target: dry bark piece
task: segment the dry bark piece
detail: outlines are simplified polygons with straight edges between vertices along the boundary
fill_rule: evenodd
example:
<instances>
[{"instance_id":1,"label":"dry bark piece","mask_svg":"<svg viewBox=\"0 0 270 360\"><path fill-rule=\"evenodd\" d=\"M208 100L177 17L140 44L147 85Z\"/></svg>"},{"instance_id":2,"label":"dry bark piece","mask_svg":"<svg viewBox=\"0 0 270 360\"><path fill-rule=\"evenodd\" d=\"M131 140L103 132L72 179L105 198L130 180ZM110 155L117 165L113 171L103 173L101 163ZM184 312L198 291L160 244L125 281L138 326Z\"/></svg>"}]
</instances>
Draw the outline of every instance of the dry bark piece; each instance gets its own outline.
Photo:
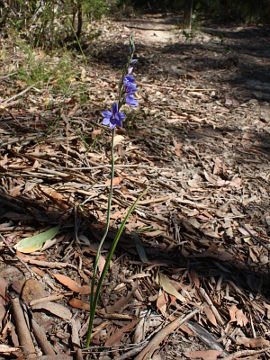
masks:
<instances>
[{"instance_id":1,"label":"dry bark piece","mask_svg":"<svg viewBox=\"0 0 270 360\"><path fill-rule=\"evenodd\" d=\"M46 355L35 358L38 360L73 360L73 357L71 356L66 355L62 354L57 353L59 354L55 355Z\"/></svg>"},{"instance_id":2,"label":"dry bark piece","mask_svg":"<svg viewBox=\"0 0 270 360\"><path fill-rule=\"evenodd\" d=\"M50 312L50 313L55 315L64 320L69 320L72 318L72 314L70 310L66 307L63 305L52 302L46 302L48 303L44 303L34 304L36 305L32 306L32 310L44 310Z\"/></svg>"},{"instance_id":3,"label":"dry bark piece","mask_svg":"<svg viewBox=\"0 0 270 360\"><path fill-rule=\"evenodd\" d=\"M15 347L11 347L9 346L4 344L0 344L0 353L7 354L9 354L13 352L16 352L20 349Z\"/></svg>"},{"instance_id":4,"label":"dry bark piece","mask_svg":"<svg viewBox=\"0 0 270 360\"><path fill-rule=\"evenodd\" d=\"M238 337L236 338L236 342L238 345L242 345L249 348L266 347L264 346L269 347L270 345L270 341L265 339L261 337L256 338Z\"/></svg>"},{"instance_id":5,"label":"dry bark piece","mask_svg":"<svg viewBox=\"0 0 270 360\"><path fill-rule=\"evenodd\" d=\"M47 339L45 331L40 327L36 321L32 318L31 320L31 324L33 331L35 337L39 345L43 352L47 355L55 355L55 352L52 346Z\"/></svg>"},{"instance_id":6,"label":"dry bark piece","mask_svg":"<svg viewBox=\"0 0 270 360\"><path fill-rule=\"evenodd\" d=\"M129 323L121 328L116 330L106 341L104 345L109 347L118 345L125 333L128 332L132 331L138 323L140 319L135 319Z\"/></svg>"},{"instance_id":7,"label":"dry bark piece","mask_svg":"<svg viewBox=\"0 0 270 360\"><path fill-rule=\"evenodd\" d=\"M76 346L76 347L80 347L80 341L79 332L81 328L81 324L80 319L76 318L78 319L72 319L71 322L72 331L71 338L72 344Z\"/></svg>"},{"instance_id":8,"label":"dry bark piece","mask_svg":"<svg viewBox=\"0 0 270 360\"><path fill-rule=\"evenodd\" d=\"M138 356L136 356L135 360L145 360L151 358L151 357L154 352L158 347L163 340L176 329L187 321L200 311L201 308L197 308L190 313L184 317L176 319L169 324L164 328L157 333L148 344L142 351Z\"/></svg>"},{"instance_id":9,"label":"dry bark piece","mask_svg":"<svg viewBox=\"0 0 270 360\"><path fill-rule=\"evenodd\" d=\"M217 360L217 358L222 352L223 351L215 350L201 350L203 351L199 351L185 352L184 354L185 356L191 359L195 359L210 360Z\"/></svg>"},{"instance_id":10,"label":"dry bark piece","mask_svg":"<svg viewBox=\"0 0 270 360\"><path fill-rule=\"evenodd\" d=\"M198 324L192 321L188 321L187 324L188 327L192 330L195 335L199 337L200 340L204 343L210 348L214 350L222 351L224 354L226 354L226 352L223 352L224 350L222 346L218 343L214 336L209 333L208 331Z\"/></svg>"},{"instance_id":11,"label":"dry bark piece","mask_svg":"<svg viewBox=\"0 0 270 360\"><path fill-rule=\"evenodd\" d=\"M14 316L18 334L20 344L24 353L28 360L29 359L35 359L36 357L35 350L29 329L28 328L23 311L18 298L15 298L11 300L11 302Z\"/></svg>"}]
</instances>

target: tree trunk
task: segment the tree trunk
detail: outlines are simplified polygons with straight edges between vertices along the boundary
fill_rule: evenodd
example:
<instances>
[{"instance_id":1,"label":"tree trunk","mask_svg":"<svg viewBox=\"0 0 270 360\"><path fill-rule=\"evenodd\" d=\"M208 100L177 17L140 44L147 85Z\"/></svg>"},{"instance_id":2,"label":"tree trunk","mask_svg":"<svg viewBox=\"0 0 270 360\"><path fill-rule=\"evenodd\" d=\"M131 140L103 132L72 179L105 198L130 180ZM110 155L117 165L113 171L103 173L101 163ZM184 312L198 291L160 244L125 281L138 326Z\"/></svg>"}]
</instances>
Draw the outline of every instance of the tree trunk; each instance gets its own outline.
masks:
<instances>
[{"instance_id":1,"label":"tree trunk","mask_svg":"<svg viewBox=\"0 0 270 360\"><path fill-rule=\"evenodd\" d=\"M193 5L193 0L187 0L185 1L184 14L184 28L190 30L191 32L192 27L192 23Z\"/></svg>"}]
</instances>

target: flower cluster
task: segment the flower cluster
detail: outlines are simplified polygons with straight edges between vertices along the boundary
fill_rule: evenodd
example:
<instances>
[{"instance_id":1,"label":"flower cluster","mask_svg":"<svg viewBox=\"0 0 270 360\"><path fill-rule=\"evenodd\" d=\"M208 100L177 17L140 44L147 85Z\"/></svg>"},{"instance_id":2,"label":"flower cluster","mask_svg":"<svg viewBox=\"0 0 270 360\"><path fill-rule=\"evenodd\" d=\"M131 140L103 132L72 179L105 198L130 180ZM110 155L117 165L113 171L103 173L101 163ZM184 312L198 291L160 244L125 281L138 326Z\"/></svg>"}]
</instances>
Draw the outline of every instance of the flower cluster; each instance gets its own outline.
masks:
<instances>
[{"instance_id":1,"label":"flower cluster","mask_svg":"<svg viewBox=\"0 0 270 360\"><path fill-rule=\"evenodd\" d=\"M123 79L123 83L125 88L126 96L125 100L127 105L136 107L138 105L138 101L134 98L134 95L137 90L137 89L133 75L131 75L133 70L133 65L138 61L134 59L132 60L131 60L129 65L128 68L128 73Z\"/></svg>"},{"instance_id":2,"label":"flower cluster","mask_svg":"<svg viewBox=\"0 0 270 360\"><path fill-rule=\"evenodd\" d=\"M123 74L128 73L123 76L120 87L120 98L118 104L114 101L111 111L107 110L102 112L103 120L102 125L109 125L112 131L116 126L120 127L122 126L122 122L126 117L124 113L119 111L122 104L125 103L130 106L136 107L138 104L138 100L134 99L134 95L137 90L137 85L136 87L134 76L132 75L133 67L137 62L137 59L133 59L133 55L135 51L134 41L131 37L130 44L130 55L126 66Z\"/></svg>"}]
</instances>

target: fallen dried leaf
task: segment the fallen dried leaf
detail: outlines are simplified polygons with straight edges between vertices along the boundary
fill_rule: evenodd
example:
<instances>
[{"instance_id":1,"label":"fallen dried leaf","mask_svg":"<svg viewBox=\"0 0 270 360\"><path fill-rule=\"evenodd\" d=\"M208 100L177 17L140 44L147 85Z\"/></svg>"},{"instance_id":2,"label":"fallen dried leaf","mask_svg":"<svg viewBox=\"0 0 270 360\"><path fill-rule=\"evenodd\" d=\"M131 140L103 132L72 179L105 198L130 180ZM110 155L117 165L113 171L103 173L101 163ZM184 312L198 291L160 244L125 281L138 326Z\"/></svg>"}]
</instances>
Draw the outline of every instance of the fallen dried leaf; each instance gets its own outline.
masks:
<instances>
[{"instance_id":1,"label":"fallen dried leaf","mask_svg":"<svg viewBox=\"0 0 270 360\"><path fill-rule=\"evenodd\" d=\"M70 298L69 304L71 307L79 309L84 310L90 311L90 307L89 303L87 303L81 300L76 298L72 298L71 300Z\"/></svg>"},{"instance_id":2,"label":"fallen dried leaf","mask_svg":"<svg viewBox=\"0 0 270 360\"><path fill-rule=\"evenodd\" d=\"M205 305L204 310L208 320L215 326L217 326L217 322L215 316L208 305Z\"/></svg>"},{"instance_id":3,"label":"fallen dried leaf","mask_svg":"<svg viewBox=\"0 0 270 360\"><path fill-rule=\"evenodd\" d=\"M183 354L187 357L191 359L195 359L212 360L217 360L217 358L222 352L223 351L215 350L203 350L205 351L200 351L186 352Z\"/></svg>"},{"instance_id":4,"label":"fallen dried leaf","mask_svg":"<svg viewBox=\"0 0 270 360\"><path fill-rule=\"evenodd\" d=\"M157 307L164 317L166 317L167 301L166 297L164 293L165 292L161 292L161 293L157 299L156 306L157 304Z\"/></svg>"},{"instance_id":5,"label":"fallen dried leaf","mask_svg":"<svg viewBox=\"0 0 270 360\"><path fill-rule=\"evenodd\" d=\"M86 285L82 286L80 284L73 280L69 277L65 275L59 274L53 274L53 275L60 283L68 288L72 291L82 294L90 294L91 290L91 287Z\"/></svg>"},{"instance_id":6,"label":"fallen dried leaf","mask_svg":"<svg viewBox=\"0 0 270 360\"><path fill-rule=\"evenodd\" d=\"M237 345L242 345L248 348L253 348L262 347L266 346L267 348L270 344L270 341L265 339L261 337L255 338L251 338L237 336L236 341Z\"/></svg>"},{"instance_id":7,"label":"fallen dried leaf","mask_svg":"<svg viewBox=\"0 0 270 360\"><path fill-rule=\"evenodd\" d=\"M168 277L161 273L159 275L159 281L158 281L160 285L163 289L163 290L169 294L170 294L174 296L180 301L183 303L186 303L186 299L176 290L170 281Z\"/></svg>"},{"instance_id":8,"label":"fallen dried leaf","mask_svg":"<svg viewBox=\"0 0 270 360\"><path fill-rule=\"evenodd\" d=\"M106 341L104 345L110 347L119 344L120 341L124 335L124 333L129 332L133 330L140 320L141 319L135 319L129 323L121 328L116 330Z\"/></svg>"},{"instance_id":9,"label":"fallen dried leaf","mask_svg":"<svg viewBox=\"0 0 270 360\"><path fill-rule=\"evenodd\" d=\"M43 287L41 282L35 279L32 278L25 281L22 291L22 298L26 304L28 304L33 300L39 299L44 297L47 295Z\"/></svg>"},{"instance_id":10,"label":"fallen dried leaf","mask_svg":"<svg viewBox=\"0 0 270 360\"><path fill-rule=\"evenodd\" d=\"M72 318L72 314L70 310L66 307L60 304L59 304L52 302L48 302L46 303L42 303L36 304L31 307L33 311L34 310L44 310L50 312L50 313L59 317L65 320L69 320Z\"/></svg>"},{"instance_id":11,"label":"fallen dried leaf","mask_svg":"<svg viewBox=\"0 0 270 360\"><path fill-rule=\"evenodd\" d=\"M113 182L113 186L116 186L120 184L123 180L124 179L120 176L118 177L114 177ZM106 186L110 186L110 184L111 180L109 179L108 179L105 184Z\"/></svg>"}]
</instances>

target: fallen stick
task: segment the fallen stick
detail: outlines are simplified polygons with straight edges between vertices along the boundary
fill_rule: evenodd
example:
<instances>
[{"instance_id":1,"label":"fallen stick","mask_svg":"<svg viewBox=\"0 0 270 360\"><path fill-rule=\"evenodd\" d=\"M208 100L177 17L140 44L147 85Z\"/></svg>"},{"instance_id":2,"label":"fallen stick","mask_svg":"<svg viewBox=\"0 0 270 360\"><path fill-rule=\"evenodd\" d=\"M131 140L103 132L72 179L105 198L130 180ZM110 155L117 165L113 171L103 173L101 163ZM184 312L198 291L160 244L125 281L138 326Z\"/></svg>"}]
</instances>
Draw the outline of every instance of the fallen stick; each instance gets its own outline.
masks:
<instances>
[{"instance_id":1,"label":"fallen stick","mask_svg":"<svg viewBox=\"0 0 270 360\"><path fill-rule=\"evenodd\" d=\"M35 349L34 346L29 329L26 322L24 313L20 304L19 298L15 298L11 300L11 301L14 317L16 325L16 329L18 334L19 342L22 348L22 350L25 355L27 359L36 359Z\"/></svg>"},{"instance_id":2,"label":"fallen stick","mask_svg":"<svg viewBox=\"0 0 270 360\"><path fill-rule=\"evenodd\" d=\"M242 350L234 353L226 357L222 358L222 360L233 360L238 358L245 357L243 360L250 356L256 355L267 351L270 349L269 347L266 348L258 350Z\"/></svg>"},{"instance_id":3,"label":"fallen stick","mask_svg":"<svg viewBox=\"0 0 270 360\"><path fill-rule=\"evenodd\" d=\"M31 324L35 338L36 338L37 342L45 355L55 355L55 352L52 346L47 339L46 334L44 331L33 318L31 321Z\"/></svg>"},{"instance_id":4,"label":"fallen stick","mask_svg":"<svg viewBox=\"0 0 270 360\"><path fill-rule=\"evenodd\" d=\"M200 306L199 308L197 308L187 315L181 318L176 319L169 324L155 335L154 337L143 350L135 359L136 360L145 360L151 358L154 352L162 341L171 333L177 328L184 324L186 321L190 319L201 310Z\"/></svg>"}]
</instances>

